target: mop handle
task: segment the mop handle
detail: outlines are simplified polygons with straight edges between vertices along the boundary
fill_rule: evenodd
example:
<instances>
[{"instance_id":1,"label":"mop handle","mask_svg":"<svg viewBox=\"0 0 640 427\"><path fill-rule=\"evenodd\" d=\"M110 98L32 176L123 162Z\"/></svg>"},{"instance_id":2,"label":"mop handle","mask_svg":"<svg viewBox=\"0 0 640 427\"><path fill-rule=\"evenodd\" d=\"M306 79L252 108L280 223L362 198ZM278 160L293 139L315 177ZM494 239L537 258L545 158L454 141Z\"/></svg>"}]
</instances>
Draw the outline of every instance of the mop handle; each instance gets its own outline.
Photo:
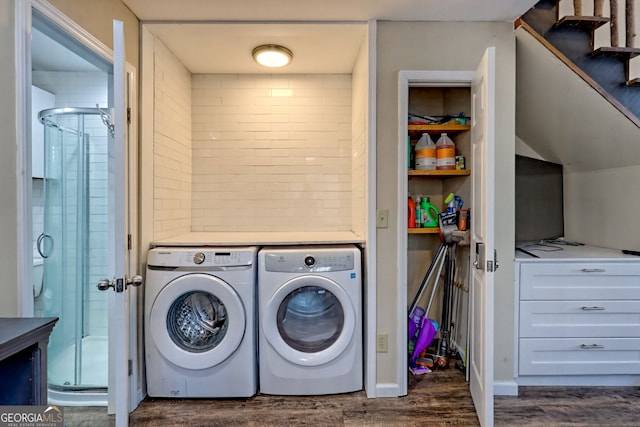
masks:
<instances>
[{"instance_id":1,"label":"mop handle","mask_svg":"<svg viewBox=\"0 0 640 427\"><path fill-rule=\"evenodd\" d=\"M421 284L418 292L414 298L409 310L409 315L410 317L413 313L426 288L432 273L436 264L440 263L438 272L438 276L436 276L436 282L434 285L434 289L437 284L437 279L441 273L444 256L446 252L446 245L441 244L438 249L431 264L430 265L425 275ZM428 315L428 311L429 310L425 311L425 315ZM431 299L433 299L433 294ZM429 305L430 308L431 301Z\"/></svg>"}]
</instances>

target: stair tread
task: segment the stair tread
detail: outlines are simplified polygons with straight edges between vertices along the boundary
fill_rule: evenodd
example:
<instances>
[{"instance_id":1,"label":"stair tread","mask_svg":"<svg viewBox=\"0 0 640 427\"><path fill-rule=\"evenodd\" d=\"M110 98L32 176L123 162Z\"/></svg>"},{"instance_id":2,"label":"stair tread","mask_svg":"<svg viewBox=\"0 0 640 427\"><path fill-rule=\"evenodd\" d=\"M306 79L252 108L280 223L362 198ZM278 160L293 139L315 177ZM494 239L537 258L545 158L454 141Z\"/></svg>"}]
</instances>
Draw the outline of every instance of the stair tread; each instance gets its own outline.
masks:
<instances>
[{"instance_id":1,"label":"stair tread","mask_svg":"<svg viewBox=\"0 0 640 427\"><path fill-rule=\"evenodd\" d=\"M592 31L609 22L610 22L610 18L606 17L588 16L573 16L569 15L562 18L555 23L555 28L571 28Z\"/></svg>"},{"instance_id":2,"label":"stair tread","mask_svg":"<svg viewBox=\"0 0 640 427\"><path fill-rule=\"evenodd\" d=\"M602 56L618 58L628 60L637 56L640 55L640 48L626 47L601 47L592 52L592 56Z\"/></svg>"}]
</instances>

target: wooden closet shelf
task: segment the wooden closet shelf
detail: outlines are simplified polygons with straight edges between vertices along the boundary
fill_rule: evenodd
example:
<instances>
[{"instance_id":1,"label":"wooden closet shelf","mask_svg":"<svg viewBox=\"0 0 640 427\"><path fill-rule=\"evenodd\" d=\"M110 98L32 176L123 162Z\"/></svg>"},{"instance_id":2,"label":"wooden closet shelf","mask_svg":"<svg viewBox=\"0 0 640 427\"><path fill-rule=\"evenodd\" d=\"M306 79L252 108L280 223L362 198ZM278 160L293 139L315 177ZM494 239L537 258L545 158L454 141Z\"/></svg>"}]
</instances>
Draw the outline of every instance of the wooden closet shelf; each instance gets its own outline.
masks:
<instances>
[{"instance_id":1,"label":"wooden closet shelf","mask_svg":"<svg viewBox=\"0 0 640 427\"><path fill-rule=\"evenodd\" d=\"M428 228L408 228L408 234L435 234L439 233L439 227L432 227Z\"/></svg>"},{"instance_id":2,"label":"wooden closet shelf","mask_svg":"<svg viewBox=\"0 0 640 427\"><path fill-rule=\"evenodd\" d=\"M409 178L431 177L438 178L450 177L463 176L470 176L471 171L467 169L463 170L408 170L408 174Z\"/></svg>"},{"instance_id":3,"label":"wooden closet shelf","mask_svg":"<svg viewBox=\"0 0 640 427\"><path fill-rule=\"evenodd\" d=\"M470 130L470 125L463 125L456 122L456 123L449 122L444 124L408 124L408 132L412 139L415 138L419 138L420 134L424 133L428 133L431 135L438 135L441 133L447 133L454 134Z\"/></svg>"}]
</instances>

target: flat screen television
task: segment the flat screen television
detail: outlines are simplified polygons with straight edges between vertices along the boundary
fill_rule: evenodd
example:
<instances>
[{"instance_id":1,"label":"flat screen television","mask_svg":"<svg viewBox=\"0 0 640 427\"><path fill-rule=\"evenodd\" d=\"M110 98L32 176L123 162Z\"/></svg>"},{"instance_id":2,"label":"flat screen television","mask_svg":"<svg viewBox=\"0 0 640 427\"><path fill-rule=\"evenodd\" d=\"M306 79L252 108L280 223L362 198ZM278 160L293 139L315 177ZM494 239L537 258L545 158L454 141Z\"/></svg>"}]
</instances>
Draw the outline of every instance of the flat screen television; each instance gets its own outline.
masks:
<instances>
[{"instance_id":1,"label":"flat screen television","mask_svg":"<svg viewBox=\"0 0 640 427\"><path fill-rule=\"evenodd\" d=\"M521 247L530 244L564 237L563 181L563 166L559 164L518 155L516 155L515 168L515 230L516 247Z\"/></svg>"}]
</instances>

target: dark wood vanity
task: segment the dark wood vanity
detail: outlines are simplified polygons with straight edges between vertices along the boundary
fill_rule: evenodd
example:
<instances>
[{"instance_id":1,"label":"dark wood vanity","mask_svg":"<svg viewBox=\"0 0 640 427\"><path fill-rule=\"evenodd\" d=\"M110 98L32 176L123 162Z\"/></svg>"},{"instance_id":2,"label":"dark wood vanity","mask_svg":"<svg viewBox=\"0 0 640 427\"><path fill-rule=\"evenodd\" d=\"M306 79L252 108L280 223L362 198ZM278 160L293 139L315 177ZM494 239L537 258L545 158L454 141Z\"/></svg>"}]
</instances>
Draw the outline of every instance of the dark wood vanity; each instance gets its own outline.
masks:
<instances>
[{"instance_id":1,"label":"dark wood vanity","mask_svg":"<svg viewBox=\"0 0 640 427\"><path fill-rule=\"evenodd\" d=\"M0 318L0 405L47 405L47 346L49 337L58 318Z\"/></svg>"}]
</instances>

